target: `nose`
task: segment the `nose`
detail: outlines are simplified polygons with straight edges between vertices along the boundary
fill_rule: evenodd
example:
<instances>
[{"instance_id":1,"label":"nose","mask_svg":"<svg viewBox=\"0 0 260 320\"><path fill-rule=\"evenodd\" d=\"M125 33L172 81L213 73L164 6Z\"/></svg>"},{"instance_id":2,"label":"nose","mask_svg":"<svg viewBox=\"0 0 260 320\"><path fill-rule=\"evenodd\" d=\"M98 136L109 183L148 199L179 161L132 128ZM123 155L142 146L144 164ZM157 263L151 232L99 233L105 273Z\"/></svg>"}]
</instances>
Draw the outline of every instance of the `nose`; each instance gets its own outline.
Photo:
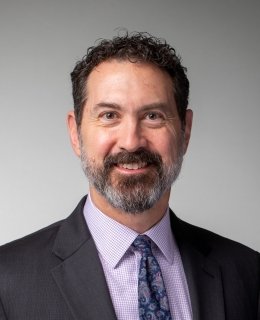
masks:
<instances>
[{"instance_id":1,"label":"nose","mask_svg":"<svg viewBox=\"0 0 260 320\"><path fill-rule=\"evenodd\" d=\"M129 121L126 123L122 124L118 145L121 150L124 150L129 152L133 152L141 148L143 148L147 146L147 140L144 134L144 132L140 125L139 125L137 121Z\"/></svg>"}]
</instances>

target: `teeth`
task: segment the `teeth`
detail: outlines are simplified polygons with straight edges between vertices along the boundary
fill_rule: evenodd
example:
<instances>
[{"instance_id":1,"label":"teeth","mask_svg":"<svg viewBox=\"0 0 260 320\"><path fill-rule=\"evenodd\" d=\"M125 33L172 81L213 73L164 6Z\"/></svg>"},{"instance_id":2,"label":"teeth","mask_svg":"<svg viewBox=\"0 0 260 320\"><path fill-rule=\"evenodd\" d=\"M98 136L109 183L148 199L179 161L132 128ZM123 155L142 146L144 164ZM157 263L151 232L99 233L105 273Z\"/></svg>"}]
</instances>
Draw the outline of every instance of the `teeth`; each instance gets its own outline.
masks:
<instances>
[{"instance_id":1,"label":"teeth","mask_svg":"<svg viewBox=\"0 0 260 320\"><path fill-rule=\"evenodd\" d=\"M146 166L146 163L142 162L143 163L136 163L120 164L119 166L129 170L134 170L142 168Z\"/></svg>"}]
</instances>

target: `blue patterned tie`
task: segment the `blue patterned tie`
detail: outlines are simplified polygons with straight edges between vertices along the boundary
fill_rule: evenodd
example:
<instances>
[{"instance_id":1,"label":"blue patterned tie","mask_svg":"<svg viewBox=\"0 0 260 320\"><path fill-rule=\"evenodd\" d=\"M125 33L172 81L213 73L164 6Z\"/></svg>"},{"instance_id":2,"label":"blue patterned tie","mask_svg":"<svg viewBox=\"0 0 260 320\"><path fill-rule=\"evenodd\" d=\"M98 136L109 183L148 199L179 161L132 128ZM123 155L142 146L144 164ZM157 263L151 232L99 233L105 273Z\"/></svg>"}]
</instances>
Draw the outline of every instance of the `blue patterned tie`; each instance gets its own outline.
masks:
<instances>
[{"instance_id":1,"label":"blue patterned tie","mask_svg":"<svg viewBox=\"0 0 260 320\"><path fill-rule=\"evenodd\" d=\"M133 247L141 253L141 257L139 273L138 280L138 291L139 311L139 315L141 320L171 320L171 317L168 300L162 276L160 267L155 257L153 256L151 248L151 240L147 236L143 235L139 235L133 243Z\"/></svg>"}]
</instances>

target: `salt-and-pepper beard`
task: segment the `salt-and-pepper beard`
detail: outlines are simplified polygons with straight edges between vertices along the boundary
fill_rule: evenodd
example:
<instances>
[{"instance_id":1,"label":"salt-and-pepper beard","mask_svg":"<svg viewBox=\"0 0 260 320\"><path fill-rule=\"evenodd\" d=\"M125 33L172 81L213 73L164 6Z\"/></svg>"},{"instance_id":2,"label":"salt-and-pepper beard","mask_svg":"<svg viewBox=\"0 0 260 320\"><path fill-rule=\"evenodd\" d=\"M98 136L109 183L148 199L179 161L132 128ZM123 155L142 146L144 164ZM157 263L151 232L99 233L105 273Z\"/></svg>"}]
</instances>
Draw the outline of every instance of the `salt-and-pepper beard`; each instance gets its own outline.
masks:
<instances>
[{"instance_id":1,"label":"salt-and-pepper beard","mask_svg":"<svg viewBox=\"0 0 260 320\"><path fill-rule=\"evenodd\" d=\"M94 162L90 160L83 145L82 139L80 136L81 150L81 161L83 170L89 181L90 185L94 187L112 206L127 213L134 214L142 213L154 206L166 190L169 190L177 178L181 169L183 158L183 143L184 139L183 135L178 145L176 157L171 165L163 164L161 156L159 154L151 152L143 148L131 153L125 151L112 155L107 156L104 160L103 166L97 166ZM115 165L131 163L139 163L141 162L147 163L150 167L147 173L143 173L130 176L115 172Z\"/></svg>"}]
</instances>

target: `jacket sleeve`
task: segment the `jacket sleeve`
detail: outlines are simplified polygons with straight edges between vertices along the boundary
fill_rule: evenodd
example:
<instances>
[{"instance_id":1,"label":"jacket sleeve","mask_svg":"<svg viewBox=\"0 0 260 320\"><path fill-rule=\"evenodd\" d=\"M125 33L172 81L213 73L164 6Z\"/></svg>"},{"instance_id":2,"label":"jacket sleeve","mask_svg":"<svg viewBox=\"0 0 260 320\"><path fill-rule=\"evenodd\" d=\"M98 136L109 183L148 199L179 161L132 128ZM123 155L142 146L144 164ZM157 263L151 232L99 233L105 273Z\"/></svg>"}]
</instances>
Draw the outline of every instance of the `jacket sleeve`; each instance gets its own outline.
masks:
<instances>
[{"instance_id":1,"label":"jacket sleeve","mask_svg":"<svg viewBox=\"0 0 260 320\"><path fill-rule=\"evenodd\" d=\"M0 319L3 320L8 320L4 311L4 310L1 299L0 300Z\"/></svg>"},{"instance_id":2,"label":"jacket sleeve","mask_svg":"<svg viewBox=\"0 0 260 320\"><path fill-rule=\"evenodd\" d=\"M257 320L260 320L260 289L259 287L258 300L258 309L257 316Z\"/></svg>"},{"instance_id":3,"label":"jacket sleeve","mask_svg":"<svg viewBox=\"0 0 260 320\"><path fill-rule=\"evenodd\" d=\"M260 279L259 281L258 296L258 307L257 316L257 320L260 320ZM258 254L259 268L259 275L260 273L260 254Z\"/></svg>"}]
</instances>

